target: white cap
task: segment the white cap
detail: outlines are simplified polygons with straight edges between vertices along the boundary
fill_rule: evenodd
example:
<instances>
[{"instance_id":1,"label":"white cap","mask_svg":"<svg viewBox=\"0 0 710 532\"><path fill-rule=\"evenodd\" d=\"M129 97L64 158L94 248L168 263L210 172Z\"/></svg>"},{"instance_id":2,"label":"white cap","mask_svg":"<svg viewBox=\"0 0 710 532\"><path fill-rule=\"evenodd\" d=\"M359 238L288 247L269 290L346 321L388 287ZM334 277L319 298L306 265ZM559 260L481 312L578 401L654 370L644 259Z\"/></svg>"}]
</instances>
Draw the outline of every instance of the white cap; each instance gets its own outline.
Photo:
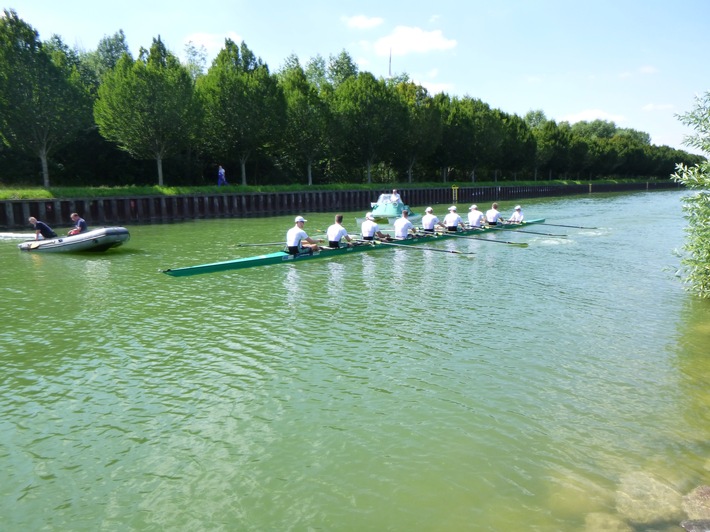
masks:
<instances>
[{"instance_id":1,"label":"white cap","mask_svg":"<svg viewBox=\"0 0 710 532\"><path fill-rule=\"evenodd\" d=\"M451 206L447 209L450 211L456 211L457 209L457 207L455 206Z\"/></svg>"},{"instance_id":2,"label":"white cap","mask_svg":"<svg viewBox=\"0 0 710 532\"><path fill-rule=\"evenodd\" d=\"M514 210L521 210L521 206L520 205L516 205L518 206L515 206Z\"/></svg>"},{"instance_id":3,"label":"white cap","mask_svg":"<svg viewBox=\"0 0 710 532\"><path fill-rule=\"evenodd\" d=\"M371 212L367 212L369 213L366 213L365 218L368 220L374 220L374 217L372 213Z\"/></svg>"},{"instance_id":4,"label":"white cap","mask_svg":"<svg viewBox=\"0 0 710 532\"><path fill-rule=\"evenodd\" d=\"M433 211L432 207L426 207L425 212L430 213L428 212L433 212Z\"/></svg>"},{"instance_id":5,"label":"white cap","mask_svg":"<svg viewBox=\"0 0 710 532\"><path fill-rule=\"evenodd\" d=\"M304 222L308 221L301 216L297 216L295 219L296 224L297 223L300 222Z\"/></svg>"},{"instance_id":6,"label":"white cap","mask_svg":"<svg viewBox=\"0 0 710 532\"><path fill-rule=\"evenodd\" d=\"M471 205L469 208L469 210L475 210L477 209L477 205L473 204L475 205Z\"/></svg>"}]
</instances>

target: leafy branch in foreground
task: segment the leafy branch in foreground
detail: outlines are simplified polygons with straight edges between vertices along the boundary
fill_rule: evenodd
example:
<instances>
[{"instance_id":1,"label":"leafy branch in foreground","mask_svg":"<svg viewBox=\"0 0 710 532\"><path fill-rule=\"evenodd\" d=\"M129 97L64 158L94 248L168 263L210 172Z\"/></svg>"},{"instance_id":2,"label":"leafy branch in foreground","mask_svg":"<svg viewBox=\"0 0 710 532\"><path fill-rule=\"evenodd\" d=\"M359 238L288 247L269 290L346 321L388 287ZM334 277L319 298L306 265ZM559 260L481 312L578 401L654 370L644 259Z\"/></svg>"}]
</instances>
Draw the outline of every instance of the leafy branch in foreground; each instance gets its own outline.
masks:
<instances>
[{"instance_id":1,"label":"leafy branch in foreground","mask_svg":"<svg viewBox=\"0 0 710 532\"><path fill-rule=\"evenodd\" d=\"M676 171L671 177L697 193L684 198L684 210L688 225L686 229L687 238L683 248L686 253L682 258L684 280L689 286L690 290L702 298L710 298L710 191L710 163L706 160L691 167L681 163L676 165ZM710 153L710 91L696 98L694 110L678 117L682 123L693 128L697 134L686 138L685 144Z\"/></svg>"}]
</instances>

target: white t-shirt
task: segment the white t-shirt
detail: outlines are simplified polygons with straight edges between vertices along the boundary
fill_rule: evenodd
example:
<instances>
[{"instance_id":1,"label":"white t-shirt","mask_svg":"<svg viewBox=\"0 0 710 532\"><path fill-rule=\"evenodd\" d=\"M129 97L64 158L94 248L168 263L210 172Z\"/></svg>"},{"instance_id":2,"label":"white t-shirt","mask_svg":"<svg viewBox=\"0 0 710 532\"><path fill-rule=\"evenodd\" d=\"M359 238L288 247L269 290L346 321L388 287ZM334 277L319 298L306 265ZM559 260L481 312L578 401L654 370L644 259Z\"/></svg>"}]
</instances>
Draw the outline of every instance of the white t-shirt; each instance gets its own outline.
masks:
<instances>
[{"instance_id":1,"label":"white t-shirt","mask_svg":"<svg viewBox=\"0 0 710 532\"><path fill-rule=\"evenodd\" d=\"M462 220L456 211L451 211L445 216L443 224L447 227L458 227L458 225L462 223Z\"/></svg>"},{"instance_id":2,"label":"white t-shirt","mask_svg":"<svg viewBox=\"0 0 710 532\"><path fill-rule=\"evenodd\" d=\"M374 221L370 220L364 220L361 226L361 233L363 237L373 237L379 230L379 226Z\"/></svg>"},{"instance_id":3,"label":"white t-shirt","mask_svg":"<svg viewBox=\"0 0 710 532\"><path fill-rule=\"evenodd\" d=\"M301 247L301 241L308 238L307 233L296 225L290 229L287 233L286 238L286 245L290 247L296 246Z\"/></svg>"},{"instance_id":4,"label":"white t-shirt","mask_svg":"<svg viewBox=\"0 0 710 532\"><path fill-rule=\"evenodd\" d=\"M335 223L328 227L326 234L327 234L327 238L329 242L340 242L342 238L348 236L348 232L342 225Z\"/></svg>"},{"instance_id":5,"label":"white t-shirt","mask_svg":"<svg viewBox=\"0 0 710 532\"><path fill-rule=\"evenodd\" d=\"M498 223L500 216L500 212L497 210L492 208L485 212L486 213L485 217L487 222L493 224Z\"/></svg>"},{"instance_id":6,"label":"white t-shirt","mask_svg":"<svg viewBox=\"0 0 710 532\"><path fill-rule=\"evenodd\" d=\"M508 221L516 223L520 223L523 221L524 217L522 211L515 210L511 216Z\"/></svg>"},{"instance_id":7,"label":"white t-shirt","mask_svg":"<svg viewBox=\"0 0 710 532\"><path fill-rule=\"evenodd\" d=\"M475 227L480 227L484 220L484 216L482 212L478 210L471 210L468 214L468 221L470 226Z\"/></svg>"},{"instance_id":8,"label":"white t-shirt","mask_svg":"<svg viewBox=\"0 0 710 532\"><path fill-rule=\"evenodd\" d=\"M407 218L401 217L395 221L393 225L394 229L394 235L396 239L406 239L409 233L409 230L414 228L412 223Z\"/></svg>"},{"instance_id":9,"label":"white t-shirt","mask_svg":"<svg viewBox=\"0 0 710 532\"><path fill-rule=\"evenodd\" d=\"M425 230L433 230L439 221L438 217L433 214L428 213L423 216L421 220L422 226Z\"/></svg>"},{"instance_id":10,"label":"white t-shirt","mask_svg":"<svg viewBox=\"0 0 710 532\"><path fill-rule=\"evenodd\" d=\"M401 198L399 194L400 193L393 193L392 195L391 193L390 201L393 203L399 203L401 202Z\"/></svg>"}]
</instances>

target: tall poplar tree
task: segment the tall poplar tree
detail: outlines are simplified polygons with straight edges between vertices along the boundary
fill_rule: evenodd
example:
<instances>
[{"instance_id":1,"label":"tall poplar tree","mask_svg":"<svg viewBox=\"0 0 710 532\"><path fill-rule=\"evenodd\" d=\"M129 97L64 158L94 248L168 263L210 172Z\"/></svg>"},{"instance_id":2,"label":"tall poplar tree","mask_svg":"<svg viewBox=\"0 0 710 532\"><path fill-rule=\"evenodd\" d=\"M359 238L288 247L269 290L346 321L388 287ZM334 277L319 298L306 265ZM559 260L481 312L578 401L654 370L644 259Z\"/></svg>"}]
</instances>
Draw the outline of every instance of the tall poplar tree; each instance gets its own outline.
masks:
<instances>
[{"instance_id":1,"label":"tall poplar tree","mask_svg":"<svg viewBox=\"0 0 710 532\"><path fill-rule=\"evenodd\" d=\"M224 48L220 51L206 75L198 79L197 87L205 108L205 134L203 141L207 150L215 156L228 160L238 159L241 167L241 185L247 185L246 162L256 151L272 149L280 140L280 135L286 121L286 105L283 94L276 78L270 74L267 65L255 56L243 41L240 48L232 40L226 39Z\"/></svg>"},{"instance_id":2,"label":"tall poplar tree","mask_svg":"<svg viewBox=\"0 0 710 532\"><path fill-rule=\"evenodd\" d=\"M75 138L80 130L91 125L90 102L87 92L82 88L79 74L74 64L68 60L61 46L56 46L49 51L43 46L36 31L17 16L16 12L5 10L0 18L0 139L12 148L38 157L41 165L44 187L50 187L49 158L53 152Z\"/></svg>"},{"instance_id":3,"label":"tall poplar tree","mask_svg":"<svg viewBox=\"0 0 710 532\"><path fill-rule=\"evenodd\" d=\"M120 147L136 159L154 159L157 165L158 183L161 187L164 183L162 161L175 155L192 141L201 116L199 102L195 95L193 79L188 71L173 54L169 52L159 37L154 39L150 51L141 48L139 59L135 60L124 53L114 69L105 73L94 108L94 116L102 136Z\"/></svg>"}]
</instances>

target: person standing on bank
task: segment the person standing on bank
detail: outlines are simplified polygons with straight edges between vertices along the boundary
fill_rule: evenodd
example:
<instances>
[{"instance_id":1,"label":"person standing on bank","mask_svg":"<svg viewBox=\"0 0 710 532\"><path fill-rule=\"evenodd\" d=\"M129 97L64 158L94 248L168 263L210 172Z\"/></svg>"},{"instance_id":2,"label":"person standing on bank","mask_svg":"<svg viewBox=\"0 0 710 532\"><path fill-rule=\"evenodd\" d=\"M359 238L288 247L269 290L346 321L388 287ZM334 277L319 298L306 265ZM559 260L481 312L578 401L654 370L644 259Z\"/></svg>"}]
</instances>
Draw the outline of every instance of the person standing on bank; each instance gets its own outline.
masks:
<instances>
[{"instance_id":1,"label":"person standing on bank","mask_svg":"<svg viewBox=\"0 0 710 532\"><path fill-rule=\"evenodd\" d=\"M485 221L485 217L483 213L477 209L477 205L474 204L469 207L468 219L468 223L470 227L475 228L480 228Z\"/></svg>"},{"instance_id":2,"label":"person standing on bank","mask_svg":"<svg viewBox=\"0 0 710 532\"><path fill-rule=\"evenodd\" d=\"M499 223L501 215L498 209L498 203L493 202L491 209L487 210L485 215L486 221L488 225L496 225Z\"/></svg>"},{"instance_id":3,"label":"person standing on bank","mask_svg":"<svg viewBox=\"0 0 710 532\"><path fill-rule=\"evenodd\" d=\"M326 233L329 247L334 248L339 248L341 241L344 237L349 244L352 239L349 235L346 229L342 226L343 216L342 214L336 214L335 219L335 223L328 227Z\"/></svg>"},{"instance_id":4,"label":"person standing on bank","mask_svg":"<svg viewBox=\"0 0 710 532\"><path fill-rule=\"evenodd\" d=\"M308 236L304 229L304 225L306 221L302 216L297 216L295 219L295 226L288 231L286 237L286 242L288 249L288 253L292 255L297 255L305 253L312 253L319 250L318 242Z\"/></svg>"},{"instance_id":5,"label":"person standing on bank","mask_svg":"<svg viewBox=\"0 0 710 532\"><path fill-rule=\"evenodd\" d=\"M68 235L76 235L82 233L88 232L88 228L87 224L84 219L80 217L77 213L71 213L71 219L75 226L73 229L68 232Z\"/></svg>"},{"instance_id":6,"label":"person standing on bank","mask_svg":"<svg viewBox=\"0 0 710 532\"><path fill-rule=\"evenodd\" d=\"M45 239L54 238L58 236L47 224L43 222L38 220L34 217L29 217L28 220L35 230L35 240L39 240L40 236Z\"/></svg>"},{"instance_id":7,"label":"person standing on bank","mask_svg":"<svg viewBox=\"0 0 710 532\"><path fill-rule=\"evenodd\" d=\"M426 207L425 214L422 218L422 228L425 233L433 233L437 225L443 229L447 229L439 220L437 216L433 214L433 210L432 207Z\"/></svg>"},{"instance_id":8,"label":"person standing on bank","mask_svg":"<svg viewBox=\"0 0 710 532\"><path fill-rule=\"evenodd\" d=\"M509 223L514 223L519 224L523 222L524 218L520 205L516 205L514 209L514 211L510 218L508 220Z\"/></svg>"},{"instance_id":9,"label":"person standing on bank","mask_svg":"<svg viewBox=\"0 0 710 532\"><path fill-rule=\"evenodd\" d=\"M412 223L408 218L409 213L406 209L402 211L402 216L395 221L393 225L394 229L394 235L395 239L399 240L403 240L409 238L411 233L416 233L416 229L414 227Z\"/></svg>"},{"instance_id":10,"label":"person standing on bank","mask_svg":"<svg viewBox=\"0 0 710 532\"><path fill-rule=\"evenodd\" d=\"M449 212L445 217L443 223L446 227L449 232L456 232L460 226L461 228L465 230L465 227L463 221L460 216L457 212L457 206L451 206L448 208Z\"/></svg>"},{"instance_id":11,"label":"person standing on bank","mask_svg":"<svg viewBox=\"0 0 710 532\"><path fill-rule=\"evenodd\" d=\"M224 168L220 165L218 169L218 181L217 186L228 185L227 181L226 180L226 176Z\"/></svg>"}]
</instances>

